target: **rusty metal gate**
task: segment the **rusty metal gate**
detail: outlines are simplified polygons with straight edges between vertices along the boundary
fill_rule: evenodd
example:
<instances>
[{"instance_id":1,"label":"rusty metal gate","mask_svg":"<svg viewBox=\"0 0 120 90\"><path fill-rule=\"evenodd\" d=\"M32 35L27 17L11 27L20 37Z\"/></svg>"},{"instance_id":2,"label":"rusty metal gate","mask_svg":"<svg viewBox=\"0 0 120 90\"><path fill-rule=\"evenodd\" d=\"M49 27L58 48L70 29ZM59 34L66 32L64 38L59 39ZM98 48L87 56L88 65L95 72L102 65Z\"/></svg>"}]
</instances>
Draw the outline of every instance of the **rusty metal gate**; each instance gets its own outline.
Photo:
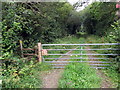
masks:
<instances>
[{"instance_id":1,"label":"rusty metal gate","mask_svg":"<svg viewBox=\"0 0 120 90\"><path fill-rule=\"evenodd\" d=\"M49 65L53 65L53 68L64 68L66 64L67 65L69 63L76 62L80 63L84 62L89 63L89 66L90 64L91 68L102 69L108 68L111 62L110 61L111 59L115 59L113 58L105 58L101 56L113 56L120 55L120 54L109 53L105 54L104 52L104 54L92 53L83 53L83 51L91 51L102 50L106 51L104 50L114 51L118 51L120 50L119 46L118 48L97 48L93 49L93 48L86 49L85 47L89 47L94 46L94 47L102 45L107 46L116 45L114 46L118 45L116 46L120 45L120 43L98 43L94 44L42 44L42 50L47 50L48 52L47 56L42 56L42 61L51 64ZM61 54L62 53L56 53L56 51L67 51L67 54L66 52ZM63 46L71 47L69 46L73 46L76 48L66 48L68 49L64 48L65 47ZM91 57L87 58L83 56L94 56L96 57L92 57L91 59ZM76 58L70 56L76 56L74 55L80 56ZM80 51L77 53L72 53L75 51ZM57 47L53 49L54 48L50 48L51 46L53 47ZM62 46L63 48L58 48ZM99 55L99 59L98 57ZM68 56L70 57L67 57Z\"/></svg>"}]
</instances>

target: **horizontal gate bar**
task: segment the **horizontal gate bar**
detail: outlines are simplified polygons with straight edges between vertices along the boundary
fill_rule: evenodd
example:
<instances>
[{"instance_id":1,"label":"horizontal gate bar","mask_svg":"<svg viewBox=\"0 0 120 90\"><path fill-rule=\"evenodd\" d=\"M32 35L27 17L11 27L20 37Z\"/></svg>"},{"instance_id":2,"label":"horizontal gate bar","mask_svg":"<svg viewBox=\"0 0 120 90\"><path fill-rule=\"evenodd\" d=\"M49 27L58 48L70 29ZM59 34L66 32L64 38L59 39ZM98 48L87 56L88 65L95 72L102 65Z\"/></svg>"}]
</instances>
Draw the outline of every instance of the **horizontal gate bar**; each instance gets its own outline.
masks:
<instances>
[{"instance_id":1,"label":"horizontal gate bar","mask_svg":"<svg viewBox=\"0 0 120 90\"><path fill-rule=\"evenodd\" d=\"M90 68L101 69L105 69L109 67L92 67Z\"/></svg>"},{"instance_id":2,"label":"horizontal gate bar","mask_svg":"<svg viewBox=\"0 0 120 90\"><path fill-rule=\"evenodd\" d=\"M111 66L108 64L90 64L88 65L92 65L103 66Z\"/></svg>"},{"instance_id":3,"label":"horizontal gate bar","mask_svg":"<svg viewBox=\"0 0 120 90\"><path fill-rule=\"evenodd\" d=\"M45 61L43 62L50 63L55 63L59 62L63 63L64 62L64 63L75 62L85 62L98 63L110 63L112 62L101 61Z\"/></svg>"},{"instance_id":4,"label":"horizontal gate bar","mask_svg":"<svg viewBox=\"0 0 120 90\"><path fill-rule=\"evenodd\" d=\"M120 55L120 54L47 54L50 55Z\"/></svg>"},{"instance_id":5,"label":"horizontal gate bar","mask_svg":"<svg viewBox=\"0 0 120 90\"><path fill-rule=\"evenodd\" d=\"M88 64L90 65L101 66L111 66L108 64ZM69 65L67 64L49 64L52 65Z\"/></svg>"},{"instance_id":6,"label":"horizontal gate bar","mask_svg":"<svg viewBox=\"0 0 120 90\"><path fill-rule=\"evenodd\" d=\"M92 68L101 69L105 69L109 67L89 67ZM64 67L51 67L54 68L58 69L61 68L66 68Z\"/></svg>"},{"instance_id":7,"label":"horizontal gate bar","mask_svg":"<svg viewBox=\"0 0 120 90\"><path fill-rule=\"evenodd\" d=\"M49 64L52 65L69 65L67 64Z\"/></svg>"},{"instance_id":8,"label":"horizontal gate bar","mask_svg":"<svg viewBox=\"0 0 120 90\"><path fill-rule=\"evenodd\" d=\"M44 58L47 59L115 59L113 58Z\"/></svg>"},{"instance_id":9,"label":"horizontal gate bar","mask_svg":"<svg viewBox=\"0 0 120 90\"><path fill-rule=\"evenodd\" d=\"M96 43L92 44L42 44L42 46L50 46L63 45L82 45L80 46L89 45L120 45L120 43Z\"/></svg>"},{"instance_id":10,"label":"horizontal gate bar","mask_svg":"<svg viewBox=\"0 0 120 90\"><path fill-rule=\"evenodd\" d=\"M120 49L116 48L117 49L113 48L104 48L102 49L46 49L46 50L50 51L54 51L67 50L120 50Z\"/></svg>"},{"instance_id":11,"label":"horizontal gate bar","mask_svg":"<svg viewBox=\"0 0 120 90\"><path fill-rule=\"evenodd\" d=\"M37 55L35 54L22 54L25 55Z\"/></svg>"},{"instance_id":12,"label":"horizontal gate bar","mask_svg":"<svg viewBox=\"0 0 120 90\"><path fill-rule=\"evenodd\" d=\"M51 68L59 69L66 68L64 67L53 67Z\"/></svg>"},{"instance_id":13,"label":"horizontal gate bar","mask_svg":"<svg viewBox=\"0 0 120 90\"><path fill-rule=\"evenodd\" d=\"M24 48L21 50L33 50L34 51L36 49L28 48Z\"/></svg>"}]
</instances>

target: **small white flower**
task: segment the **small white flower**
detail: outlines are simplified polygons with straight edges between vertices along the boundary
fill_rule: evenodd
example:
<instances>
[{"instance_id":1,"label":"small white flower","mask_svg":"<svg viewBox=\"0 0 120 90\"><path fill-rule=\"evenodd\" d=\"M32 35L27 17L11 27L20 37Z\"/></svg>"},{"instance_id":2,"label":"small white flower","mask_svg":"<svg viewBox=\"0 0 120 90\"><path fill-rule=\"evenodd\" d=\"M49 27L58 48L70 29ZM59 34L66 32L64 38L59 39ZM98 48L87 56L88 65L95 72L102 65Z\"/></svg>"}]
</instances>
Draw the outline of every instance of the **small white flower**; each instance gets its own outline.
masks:
<instances>
[{"instance_id":1,"label":"small white flower","mask_svg":"<svg viewBox=\"0 0 120 90\"><path fill-rule=\"evenodd\" d=\"M0 80L0 84L2 84L2 80Z\"/></svg>"}]
</instances>

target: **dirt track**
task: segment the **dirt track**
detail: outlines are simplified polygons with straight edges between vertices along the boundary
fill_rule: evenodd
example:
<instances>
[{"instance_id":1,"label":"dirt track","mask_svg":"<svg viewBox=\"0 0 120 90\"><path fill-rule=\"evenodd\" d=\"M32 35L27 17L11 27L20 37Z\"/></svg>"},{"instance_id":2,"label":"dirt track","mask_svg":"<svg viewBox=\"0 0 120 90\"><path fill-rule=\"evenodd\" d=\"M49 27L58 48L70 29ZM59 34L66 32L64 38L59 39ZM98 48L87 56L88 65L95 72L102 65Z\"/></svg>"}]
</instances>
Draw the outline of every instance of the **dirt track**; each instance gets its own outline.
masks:
<instances>
[{"instance_id":1,"label":"dirt track","mask_svg":"<svg viewBox=\"0 0 120 90\"><path fill-rule=\"evenodd\" d=\"M63 69L53 69L47 72L43 72L42 76L43 86L42 88L57 88L58 86L58 81L61 76L61 75L63 71Z\"/></svg>"}]
</instances>

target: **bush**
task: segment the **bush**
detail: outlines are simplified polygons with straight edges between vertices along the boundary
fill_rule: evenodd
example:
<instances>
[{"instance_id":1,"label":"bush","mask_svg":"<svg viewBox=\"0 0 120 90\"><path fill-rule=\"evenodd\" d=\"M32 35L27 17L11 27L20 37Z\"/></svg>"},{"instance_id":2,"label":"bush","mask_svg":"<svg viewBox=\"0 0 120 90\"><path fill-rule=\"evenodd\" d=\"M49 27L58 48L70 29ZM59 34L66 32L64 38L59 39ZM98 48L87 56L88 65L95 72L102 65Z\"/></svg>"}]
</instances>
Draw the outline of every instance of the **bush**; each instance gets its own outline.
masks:
<instances>
[{"instance_id":1,"label":"bush","mask_svg":"<svg viewBox=\"0 0 120 90\"><path fill-rule=\"evenodd\" d=\"M34 58L30 61L26 60L28 59L23 58L19 59L20 58L12 56L8 58L7 57L3 58L3 68L2 66L3 71L2 74L3 78L2 76L3 81L2 84L2 88L40 88L41 84L40 77L39 78L40 74L40 71L50 69L50 67L43 63L44 64L36 63L35 64L35 60Z\"/></svg>"}]
</instances>

